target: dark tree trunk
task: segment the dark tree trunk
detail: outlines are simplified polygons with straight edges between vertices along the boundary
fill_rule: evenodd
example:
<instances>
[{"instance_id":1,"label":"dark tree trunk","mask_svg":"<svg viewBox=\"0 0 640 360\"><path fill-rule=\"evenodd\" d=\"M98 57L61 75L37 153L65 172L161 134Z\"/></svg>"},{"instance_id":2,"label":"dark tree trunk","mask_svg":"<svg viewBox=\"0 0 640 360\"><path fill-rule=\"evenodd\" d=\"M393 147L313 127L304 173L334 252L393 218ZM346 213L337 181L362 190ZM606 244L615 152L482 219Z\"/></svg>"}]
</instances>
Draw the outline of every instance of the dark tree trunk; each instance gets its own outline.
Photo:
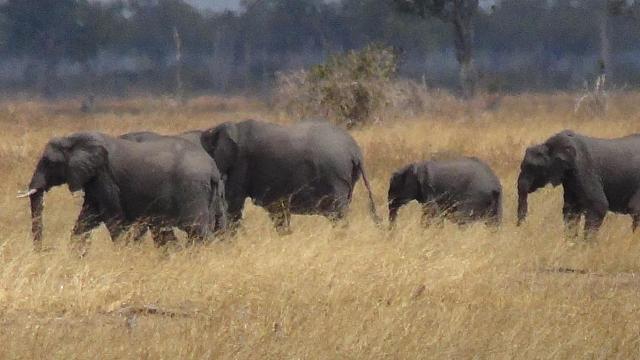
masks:
<instances>
[{"instance_id":1,"label":"dark tree trunk","mask_svg":"<svg viewBox=\"0 0 640 360\"><path fill-rule=\"evenodd\" d=\"M175 93L176 100L181 104L184 104L185 100L184 95L183 81L182 74L183 59L182 48L182 42L180 34L176 26L173 29L173 35L175 50L176 71L175 76L175 83L176 88Z\"/></svg>"},{"instance_id":2,"label":"dark tree trunk","mask_svg":"<svg viewBox=\"0 0 640 360\"><path fill-rule=\"evenodd\" d=\"M454 42L457 60L460 66L460 87L463 98L468 99L472 98L475 94L476 80L476 72L473 57L473 39L474 33L472 17L460 13L462 12L457 10L452 21L454 36Z\"/></svg>"},{"instance_id":3,"label":"dark tree trunk","mask_svg":"<svg viewBox=\"0 0 640 360\"><path fill-rule=\"evenodd\" d=\"M55 93L54 89L54 85L56 82L57 73L58 59L56 52L56 46L53 40L49 37L46 37L44 44L44 80L42 88L42 93L44 97L49 99L53 98Z\"/></svg>"},{"instance_id":4,"label":"dark tree trunk","mask_svg":"<svg viewBox=\"0 0 640 360\"><path fill-rule=\"evenodd\" d=\"M612 67L611 60L611 49L609 35L609 24L608 20L609 16L607 12L603 11L598 14L599 31L600 43L600 70L599 68L600 75L606 76L607 81L612 81L611 75L612 75L611 71Z\"/></svg>"},{"instance_id":5,"label":"dark tree trunk","mask_svg":"<svg viewBox=\"0 0 640 360\"><path fill-rule=\"evenodd\" d=\"M44 66L44 76L42 87L42 94L45 98L50 99L54 98L55 94L54 84L56 83L57 73L57 68L58 62L54 59L46 59Z\"/></svg>"}]
</instances>

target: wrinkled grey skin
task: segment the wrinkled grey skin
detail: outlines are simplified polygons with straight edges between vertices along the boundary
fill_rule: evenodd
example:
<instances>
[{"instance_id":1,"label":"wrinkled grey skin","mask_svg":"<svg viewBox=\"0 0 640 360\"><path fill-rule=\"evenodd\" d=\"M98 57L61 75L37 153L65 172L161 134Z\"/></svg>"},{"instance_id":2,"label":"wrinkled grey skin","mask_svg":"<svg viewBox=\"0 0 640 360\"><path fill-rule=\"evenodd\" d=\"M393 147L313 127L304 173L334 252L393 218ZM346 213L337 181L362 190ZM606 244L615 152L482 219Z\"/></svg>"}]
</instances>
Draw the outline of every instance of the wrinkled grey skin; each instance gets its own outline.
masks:
<instances>
[{"instance_id":1,"label":"wrinkled grey skin","mask_svg":"<svg viewBox=\"0 0 640 360\"><path fill-rule=\"evenodd\" d=\"M130 140L130 141L141 142L153 141L163 139L167 137L167 136L172 137L172 136L181 138L189 141L197 145L201 145L200 140L201 135L202 131L198 130L190 131L175 135L162 135L154 132L148 131L133 132L124 134L120 136L120 138Z\"/></svg>"},{"instance_id":2,"label":"wrinkled grey skin","mask_svg":"<svg viewBox=\"0 0 640 360\"><path fill-rule=\"evenodd\" d=\"M42 214L44 193L54 186L67 184L71 192L84 190L84 203L72 233L84 240L92 229L104 222L115 241L127 228L140 221L149 226L156 242L161 246L165 240L160 229L174 226L186 231L190 239L202 240L216 228L223 228L226 224L225 214L217 212L224 200L224 188L217 167L210 157L197 146L183 139L169 138L147 143L138 143L95 132L87 132L50 140L46 146L33 174L29 187L36 192L30 196L32 215L32 230L36 247L40 246L42 238Z\"/></svg>"},{"instance_id":3,"label":"wrinkled grey skin","mask_svg":"<svg viewBox=\"0 0 640 360\"><path fill-rule=\"evenodd\" d=\"M194 130L175 135L164 135L149 131L132 132L121 135L120 138L141 143L145 142L161 140L174 137L186 140L198 146L203 151L200 141L202 131L198 130ZM177 239L172 229L163 228L158 236L165 240L162 242L175 242ZM218 207L216 210L216 217L224 216L226 220L226 201L218 202ZM146 229L143 227L139 227L136 232L133 240L139 240L145 233ZM216 232L220 232L223 229L216 225ZM220 224L221 222L217 220L215 224ZM220 186L224 186L224 181L223 181Z\"/></svg>"},{"instance_id":4,"label":"wrinkled grey skin","mask_svg":"<svg viewBox=\"0 0 640 360\"><path fill-rule=\"evenodd\" d=\"M601 139L584 136L567 129L549 138L545 143L529 147L526 151L517 184L518 192L518 225L523 222L527 214L527 195L551 183L554 187L562 184L564 191L564 201L563 212L567 237L577 237L578 225L581 216L585 215L584 234L586 239L591 238L600 227L608 211L631 215L633 220L632 229L636 230L640 216L640 135L632 135L615 139Z\"/></svg>"},{"instance_id":5,"label":"wrinkled grey skin","mask_svg":"<svg viewBox=\"0 0 640 360\"><path fill-rule=\"evenodd\" d=\"M326 122L302 122L288 127L254 120L247 120L237 123L228 122L202 132L201 144L214 159L225 181L226 196L230 224L238 224L241 219L245 198L250 197L256 205L266 208L279 233L289 233L290 214L319 214L333 220L341 220L345 215L351 200L354 186L361 174L369 192L370 210L375 221L379 222L369 184L365 172L360 148L347 132Z\"/></svg>"},{"instance_id":6,"label":"wrinkled grey skin","mask_svg":"<svg viewBox=\"0 0 640 360\"><path fill-rule=\"evenodd\" d=\"M499 179L487 165L475 158L462 158L451 160L428 161L410 164L394 173L391 178L388 194L389 220L393 227L400 208L414 199L423 205L423 224L428 225L434 220L440 220L447 218L459 224L465 224L472 221L484 221L489 225L500 225L502 217L502 189Z\"/></svg>"}]
</instances>

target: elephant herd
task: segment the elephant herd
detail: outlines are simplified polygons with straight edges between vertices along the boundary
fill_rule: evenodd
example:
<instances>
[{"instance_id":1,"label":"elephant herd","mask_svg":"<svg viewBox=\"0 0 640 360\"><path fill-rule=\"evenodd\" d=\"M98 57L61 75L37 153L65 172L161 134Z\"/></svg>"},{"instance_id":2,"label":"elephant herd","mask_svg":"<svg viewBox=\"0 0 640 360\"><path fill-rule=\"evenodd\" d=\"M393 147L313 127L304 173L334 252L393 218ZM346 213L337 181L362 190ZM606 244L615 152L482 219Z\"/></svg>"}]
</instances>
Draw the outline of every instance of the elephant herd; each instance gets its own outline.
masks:
<instances>
[{"instance_id":1,"label":"elephant herd","mask_svg":"<svg viewBox=\"0 0 640 360\"><path fill-rule=\"evenodd\" d=\"M73 230L73 237L82 244L94 228L104 223L114 241L130 229L135 240L140 239L148 230L158 246L176 240L173 228L184 230L191 241L197 241L226 232L234 233L240 222L246 197L267 210L278 232L288 234L291 214L321 214L337 224L346 216L356 181L362 177L367 190L371 217L380 224L359 146L347 132L326 122L310 121L285 126L253 120L237 122L228 122L204 131L191 131L171 136L148 132L128 133L116 138L99 132L84 132L50 140L46 145L30 181L29 189L18 197L30 197L34 245L39 248L42 242L44 193L53 187L67 183L70 192L84 190L84 203ZM634 231L640 219L640 135L607 140L588 137L569 131L563 131L526 150L518 180L518 225L527 217L527 195L550 183L555 186L562 184L564 189L563 213L568 235L577 236L577 226L581 216L585 216L585 237L595 234L608 211L632 215ZM480 220L491 226L499 226L502 219L502 189L499 179L489 167L477 158L464 157L452 160L434 160L410 164L396 171L391 177L388 194L389 223L394 224L400 207L413 200L422 204L424 225L448 219L460 224Z\"/></svg>"}]
</instances>

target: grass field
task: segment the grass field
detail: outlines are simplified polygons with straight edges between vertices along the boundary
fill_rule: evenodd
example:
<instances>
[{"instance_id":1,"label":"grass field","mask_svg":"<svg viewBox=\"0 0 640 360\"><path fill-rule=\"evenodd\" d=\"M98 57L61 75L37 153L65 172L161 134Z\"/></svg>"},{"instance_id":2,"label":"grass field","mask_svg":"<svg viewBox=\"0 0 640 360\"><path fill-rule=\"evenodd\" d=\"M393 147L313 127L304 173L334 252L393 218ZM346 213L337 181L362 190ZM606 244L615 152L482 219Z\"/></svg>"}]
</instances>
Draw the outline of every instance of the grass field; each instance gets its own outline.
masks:
<instances>
[{"instance_id":1,"label":"grass field","mask_svg":"<svg viewBox=\"0 0 640 360\"><path fill-rule=\"evenodd\" d=\"M112 244L103 226L93 234L89 255L81 260L67 250L68 238L82 200L71 196L66 187L55 188L45 196L45 246L52 249L41 253L32 252L28 201L15 199L16 191L25 189L44 144L52 136L93 129L113 134L146 129L167 133L212 126L220 122L253 117L280 122L291 121L258 102L241 99L200 98L179 109L160 99L144 99L104 103L95 114L80 114L77 102L13 102L0 104L0 312L0 358L147 358L151 359L288 358L332 359L411 358L608 358L631 359L640 357L640 243L630 231L631 218L609 214L596 245L568 244L562 239L561 188L546 188L531 196L528 223L515 227L515 182L524 148L566 128L606 138L640 131L640 93L612 95L608 115L603 118L573 113L574 94L508 96L497 111L471 113L451 100L435 101L426 114L352 131L363 150L379 211L386 216L386 192L390 174L401 165L441 152L475 155L489 162L501 179L505 193L505 225L495 233L478 224L462 230L448 223L443 229L421 229L417 204L401 210L398 229L392 232L374 226L367 213L366 197L362 183L357 186L347 229L333 228L321 217L293 217L293 235L281 237L275 233L264 211L249 205L245 214L244 230L233 240L177 251L155 249L150 239L135 245Z\"/></svg>"}]
</instances>

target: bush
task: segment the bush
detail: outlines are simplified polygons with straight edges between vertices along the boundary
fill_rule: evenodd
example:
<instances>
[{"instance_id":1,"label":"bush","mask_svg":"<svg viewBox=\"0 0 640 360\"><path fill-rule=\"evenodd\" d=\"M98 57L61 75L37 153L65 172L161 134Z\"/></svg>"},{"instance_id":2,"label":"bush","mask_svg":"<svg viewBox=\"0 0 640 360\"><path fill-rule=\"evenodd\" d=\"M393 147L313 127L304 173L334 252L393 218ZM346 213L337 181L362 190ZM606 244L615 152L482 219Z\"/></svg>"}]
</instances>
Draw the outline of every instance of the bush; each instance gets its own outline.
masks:
<instances>
[{"instance_id":1,"label":"bush","mask_svg":"<svg viewBox=\"0 0 640 360\"><path fill-rule=\"evenodd\" d=\"M416 96L417 85L409 82L394 82L397 69L397 57L392 49L378 45L370 45L359 51L351 51L345 54L331 56L326 63L317 65L306 71L296 71L277 74L277 94L276 103L291 115L301 118L322 116L333 122L344 125L348 128L375 122L381 122L391 108L409 105L413 108L422 106L422 98Z\"/></svg>"}]
</instances>

